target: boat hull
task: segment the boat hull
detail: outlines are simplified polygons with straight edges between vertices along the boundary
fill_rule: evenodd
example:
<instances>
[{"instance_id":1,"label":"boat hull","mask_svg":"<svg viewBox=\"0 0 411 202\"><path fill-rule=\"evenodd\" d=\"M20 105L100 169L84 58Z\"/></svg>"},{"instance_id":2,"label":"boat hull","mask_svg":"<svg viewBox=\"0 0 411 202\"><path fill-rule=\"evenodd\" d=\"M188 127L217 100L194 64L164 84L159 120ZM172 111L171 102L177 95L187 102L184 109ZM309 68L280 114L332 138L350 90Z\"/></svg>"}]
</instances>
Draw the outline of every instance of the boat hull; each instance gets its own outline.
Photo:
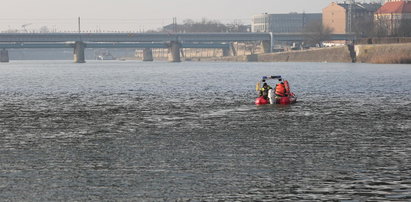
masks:
<instances>
[{"instance_id":1,"label":"boat hull","mask_svg":"<svg viewBox=\"0 0 411 202\"><path fill-rule=\"evenodd\" d=\"M275 98L275 102L274 104L286 105L293 104L297 102L297 97L293 96L288 96L290 97L283 97ZM257 98L256 97L255 104L258 105L266 105L271 103L263 97L262 96Z\"/></svg>"},{"instance_id":2,"label":"boat hull","mask_svg":"<svg viewBox=\"0 0 411 202\"><path fill-rule=\"evenodd\" d=\"M263 98L265 97L262 96L257 98L256 97L255 104L258 105L264 105L269 104L269 101Z\"/></svg>"},{"instance_id":3,"label":"boat hull","mask_svg":"<svg viewBox=\"0 0 411 202\"><path fill-rule=\"evenodd\" d=\"M276 104L281 104L285 105L292 104L296 103L297 99L296 97L292 96L288 97L286 97L276 98Z\"/></svg>"}]
</instances>

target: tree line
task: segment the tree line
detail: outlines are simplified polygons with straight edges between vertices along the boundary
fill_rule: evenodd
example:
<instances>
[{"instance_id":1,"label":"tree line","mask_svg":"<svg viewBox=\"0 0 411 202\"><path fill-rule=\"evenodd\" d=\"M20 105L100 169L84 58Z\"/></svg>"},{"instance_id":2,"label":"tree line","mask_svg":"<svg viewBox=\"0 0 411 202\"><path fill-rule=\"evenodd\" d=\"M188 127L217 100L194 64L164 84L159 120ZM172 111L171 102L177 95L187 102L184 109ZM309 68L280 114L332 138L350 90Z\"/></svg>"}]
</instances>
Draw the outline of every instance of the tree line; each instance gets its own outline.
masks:
<instances>
[{"instance_id":1,"label":"tree line","mask_svg":"<svg viewBox=\"0 0 411 202\"><path fill-rule=\"evenodd\" d=\"M211 20L204 18L198 21L197 21L190 19L185 19L182 24L179 24L175 23L165 26L159 30L152 30L148 32L169 32L188 33L211 32L249 32L251 31L251 27L250 25L246 25L240 21L238 20L233 21L232 23L224 24L217 20Z\"/></svg>"}]
</instances>

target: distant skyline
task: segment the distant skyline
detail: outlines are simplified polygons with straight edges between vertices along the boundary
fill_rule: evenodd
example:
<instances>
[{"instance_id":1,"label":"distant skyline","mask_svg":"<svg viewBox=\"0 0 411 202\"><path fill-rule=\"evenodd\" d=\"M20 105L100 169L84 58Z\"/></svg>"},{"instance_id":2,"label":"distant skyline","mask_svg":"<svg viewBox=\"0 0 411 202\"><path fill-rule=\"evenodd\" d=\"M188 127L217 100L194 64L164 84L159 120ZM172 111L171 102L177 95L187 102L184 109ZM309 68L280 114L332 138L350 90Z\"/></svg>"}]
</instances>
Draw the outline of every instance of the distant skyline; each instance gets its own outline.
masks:
<instances>
[{"instance_id":1,"label":"distant skyline","mask_svg":"<svg viewBox=\"0 0 411 202\"><path fill-rule=\"evenodd\" d=\"M86 31L105 31L109 30L114 31L146 31L149 29L155 29L171 23L173 17L177 17L179 24L185 19L191 19L198 20L205 18L212 20L217 20L224 23L232 22L236 20L245 23L250 23L253 15L264 13L286 13L293 12L320 13L325 6L336 1L330 0L251 0L164 0L72 0L68 1L58 0L5 0L2 4L2 10L0 13L0 31L11 30L30 31L38 31L42 27L46 27L51 31L73 31L77 29L77 17L81 17L82 21L82 29ZM368 0L367 2L375 2L377 1Z\"/></svg>"}]
</instances>

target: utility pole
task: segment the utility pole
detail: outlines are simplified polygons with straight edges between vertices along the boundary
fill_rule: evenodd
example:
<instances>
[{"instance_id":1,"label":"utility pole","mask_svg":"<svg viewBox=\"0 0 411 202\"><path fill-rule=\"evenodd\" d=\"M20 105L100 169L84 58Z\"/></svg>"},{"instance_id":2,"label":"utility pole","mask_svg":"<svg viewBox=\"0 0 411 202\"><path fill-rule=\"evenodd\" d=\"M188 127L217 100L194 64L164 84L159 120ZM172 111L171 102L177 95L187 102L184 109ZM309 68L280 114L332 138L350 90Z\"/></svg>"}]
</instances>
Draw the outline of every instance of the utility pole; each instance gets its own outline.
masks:
<instances>
[{"instance_id":1,"label":"utility pole","mask_svg":"<svg viewBox=\"0 0 411 202\"><path fill-rule=\"evenodd\" d=\"M78 30L80 41L82 40L81 33L81 20L79 16L78 19Z\"/></svg>"},{"instance_id":2,"label":"utility pole","mask_svg":"<svg viewBox=\"0 0 411 202\"><path fill-rule=\"evenodd\" d=\"M177 17L173 17L173 30L176 34L178 30L177 29Z\"/></svg>"},{"instance_id":3,"label":"utility pole","mask_svg":"<svg viewBox=\"0 0 411 202\"><path fill-rule=\"evenodd\" d=\"M79 16L78 19L78 33L81 33L81 20Z\"/></svg>"},{"instance_id":4,"label":"utility pole","mask_svg":"<svg viewBox=\"0 0 411 202\"><path fill-rule=\"evenodd\" d=\"M350 35L352 32L352 23L353 11L352 13L353 9L353 4L355 4L355 0L349 0L348 15L348 23L346 24L348 24L347 28L348 27L347 31Z\"/></svg>"}]
</instances>

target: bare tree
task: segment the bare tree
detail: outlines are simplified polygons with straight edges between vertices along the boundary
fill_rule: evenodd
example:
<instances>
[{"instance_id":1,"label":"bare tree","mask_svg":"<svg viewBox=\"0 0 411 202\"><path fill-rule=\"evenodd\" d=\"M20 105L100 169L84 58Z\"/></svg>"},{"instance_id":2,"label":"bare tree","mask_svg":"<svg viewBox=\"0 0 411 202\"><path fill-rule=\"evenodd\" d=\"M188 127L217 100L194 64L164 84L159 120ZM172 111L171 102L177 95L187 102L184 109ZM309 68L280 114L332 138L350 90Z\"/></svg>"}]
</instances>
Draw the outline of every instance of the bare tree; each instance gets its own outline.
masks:
<instances>
[{"instance_id":1,"label":"bare tree","mask_svg":"<svg viewBox=\"0 0 411 202\"><path fill-rule=\"evenodd\" d=\"M390 27L386 18L386 17L381 16L377 16L375 20L374 21L373 36L380 37L388 36L390 33Z\"/></svg>"},{"instance_id":2,"label":"bare tree","mask_svg":"<svg viewBox=\"0 0 411 202\"><path fill-rule=\"evenodd\" d=\"M228 30L226 31L231 32L249 32L251 30L251 26L248 26L244 24L241 20L234 20L233 22L226 25L226 26Z\"/></svg>"},{"instance_id":3,"label":"bare tree","mask_svg":"<svg viewBox=\"0 0 411 202\"><path fill-rule=\"evenodd\" d=\"M225 32L227 31L227 27L223 24L218 21L214 20L209 20L205 18L204 17L201 21L195 22L196 21L190 19L184 20L184 23L182 27L182 31L185 32Z\"/></svg>"},{"instance_id":4,"label":"bare tree","mask_svg":"<svg viewBox=\"0 0 411 202\"><path fill-rule=\"evenodd\" d=\"M322 23L323 22L313 22L309 24L308 24L305 29L304 31L305 35L305 43L311 45L319 45L323 44L321 43L330 39L330 34L332 33L333 29L329 27L324 26Z\"/></svg>"},{"instance_id":5,"label":"bare tree","mask_svg":"<svg viewBox=\"0 0 411 202\"><path fill-rule=\"evenodd\" d=\"M49 33L50 32L47 26L42 26L41 28L40 26L39 32L42 33Z\"/></svg>"},{"instance_id":6,"label":"bare tree","mask_svg":"<svg viewBox=\"0 0 411 202\"><path fill-rule=\"evenodd\" d=\"M410 37L411 35L411 19L403 19L401 20L400 21L399 26L397 32L397 36L402 37Z\"/></svg>"},{"instance_id":7,"label":"bare tree","mask_svg":"<svg viewBox=\"0 0 411 202\"><path fill-rule=\"evenodd\" d=\"M368 37L372 35L373 35L374 19L371 17L364 17L360 18L355 18L357 19L353 22L352 29L355 34L360 37Z\"/></svg>"},{"instance_id":8,"label":"bare tree","mask_svg":"<svg viewBox=\"0 0 411 202\"><path fill-rule=\"evenodd\" d=\"M180 32L188 32L186 33L193 32L247 32L250 30L250 26L244 24L240 21L234 21L233 23L225 24L222 23L216 20L209 20L205 18L204 18L199 21L195 21L191 19L185 19L182 24L172 24L165 26L160 30L156 31L157 30L150 30L153 32L171 32L175 29L177 29L179 33Z\"/></svg>"},{"instance_id":9,"label":"bare tree","mask_svg":"<svg viewBox=\"0 0 411 202\"><path fill-rule=\"evenodd\" d=\"M9 29L7 30L1 32L3 33L17 33L21 32L17 29Z\"/></svg>"}]
</instances>

